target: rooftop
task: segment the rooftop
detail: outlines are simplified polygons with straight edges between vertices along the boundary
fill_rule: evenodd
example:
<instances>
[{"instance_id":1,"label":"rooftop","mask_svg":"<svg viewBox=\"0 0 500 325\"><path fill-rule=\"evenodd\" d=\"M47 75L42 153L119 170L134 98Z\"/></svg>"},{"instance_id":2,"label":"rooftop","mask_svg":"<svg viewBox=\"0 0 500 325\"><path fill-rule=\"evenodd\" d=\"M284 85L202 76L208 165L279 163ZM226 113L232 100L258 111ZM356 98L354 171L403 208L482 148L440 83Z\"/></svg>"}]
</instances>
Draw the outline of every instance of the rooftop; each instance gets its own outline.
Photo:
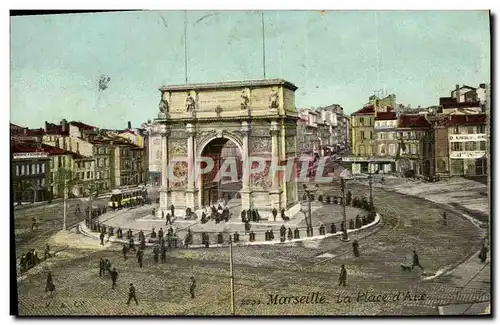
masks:
<instances>
[{"instance_id":1,"label":"rooftop","mask_svg":"<svg viewBox=\"0 0 500 325\"><path fill-rule=\"evenodd\" d=\"M204 83L200 83L177 85L165 85L159 88L160 91L179 91L216 89L224 89L248 87L271 86L277 86L281 85L291 90L295 91L298 87L293 84L292 83L282 79L265 79L263 80L255 80L233 81L222 82Z\"/></svg>"},{"instance_id":2,"label":"rooftop","mask_svg":"<svg viewBox=\"0 0 500 325\"><path fill-rule=\"evenodd\" d=\"M351 116L364 115L373 115L375 114L375 110L373 105L365 105L363 108L351 114Z\"/></svg>"},{"instance_id":3,"label":"rooftop","mask_svg":"<svg viewBox=\"0 0 500 325\"><path fill-rule=\"evenodd\" d=\"M430 127L430 124L425 115L415 114L417 115L400 115L399 120L399 124L398 128L426 128Z\"/></svg>"},{"instance_id":4,"label":"rooftop","mask_svg":"<svg viewBox=\"0 0 500 325\"><path fill-rule=\"evenodd\" d=\"M380 120L396 120L397 118L397 116L395 112L393 111L389 111L391 112L381 112L377 113L375 120L377 121Z\"/></svg>"}]
</instances>

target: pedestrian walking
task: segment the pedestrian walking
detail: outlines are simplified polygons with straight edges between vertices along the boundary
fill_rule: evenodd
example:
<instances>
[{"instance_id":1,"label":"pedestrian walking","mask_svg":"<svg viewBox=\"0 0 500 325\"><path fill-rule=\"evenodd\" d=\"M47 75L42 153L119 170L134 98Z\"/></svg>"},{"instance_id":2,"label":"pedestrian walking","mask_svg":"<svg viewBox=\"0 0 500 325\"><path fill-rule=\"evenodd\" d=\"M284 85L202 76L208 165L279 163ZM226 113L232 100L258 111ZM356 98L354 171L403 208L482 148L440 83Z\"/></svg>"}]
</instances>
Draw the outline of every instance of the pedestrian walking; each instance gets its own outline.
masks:
<instances>
[{"instance_id":1,"label":"pedestrian walking","mask_svg":"<svg viewBox=\"0 0 500 325\"><path fill-rule=\"evenodd\" d=\"M136 303L137 306L138 304L138 302L136 298L136 292L135 288L131 282L130 284L129 291L129 295L127 303L127 305L131 303L130 302L133 298Z\"/></svg>"},{"instance_id":2,"label":"pedestrian walking","mask_svg":"<svg viewBox=\"0 0 500 325\"><path fill-rule=\"evenodd\" d=\"M122 250L124 261L128 260L127 259L128 248L127 245L124 244L122 248Z\"/></svg>"},{"instance_id":3,"label":"pedestrian walking","mask_svg":"<svg viewBox=\"0 0 500 325\"><path fill-rule=\"evenodd\" d=\"M55 289L55 285L53 283L52 275L50 271L47 274L46 283L45 292L50 292L50 297L52 297L52 295Z\"/></svg>"},{"instance_id":4,"label":"pedestrian walking","mask_svg":"<svg viewBox=\"0 0 500 325\"><path fill-rule=\"evenodd\" d=\"M104 242L105 234L104 232L101 232L100 237L100 245L104 246Z\"/></svg>"},{"instance_id":5,"label":"pedestrian walking","mask_svg":"<svg viewBox=\"0 0 500 325\"><path fill-rule=\"evenodd\" d=\"M274 223L276 220L276 219L278 212L276 208L273 208L272 212Z\"/></svg>"},{"instance_id":6,"label":"pedestrian walking","mask_svg":"<svg viewBox=\"0 0 500 325\"><path fill-rule=\"evenodd\" d=\"M139 249L136 254L137 260L140 268L144 267L143 266L143 250L141 249Z\"/></svg>"},{"instance_id":7,"label":"pedestrian walking","mask_svg":"<svg viewBox=\"0 0 500 325\"><path fill-rule=\"evenodd\" d=\"M421 265L419 261L419 257L416 251L414 249L413 254L413 256L412 271L415 266L416 266L420 267L422 270L423 272L424 268Z\"/></svg>"},{"instance_id":8,"label":"pedestrian walking","mask_svg":"<svg viewBox=\"0 0 500 325\"><path fill-rule=\"evenodd\" d=\"M484 263L486 261L487 257L488 249L486 245L484 244L483 243L479 256L481 263Z\"/></svg>"},{"instance_id":9,"label":"pedestrian walking","mask_svg":"<svg viewBox=\"0 0 500 325\"><path fill-rule=\"evenodd\" d=\"M116 268L115 269L114 267L110 273L111 278L112 282L112 288L113 290L116 286L116 282L118 277L118 271L117 273Z\"/></svg>"},{"instance_id":10,"label":"pedestrian walking","mask_svg":"<svg viewBox=\"0 0 500 325\"><path fill-rule=\"evenodd\" d=\"M194 276L191 276L191 280L190 289L191 298L193 299L195 298L195 294L196 282Z\"/></svg>"},{"instance_id":11,"label":"pedestrian walking","mask_svg":"<svg viewBox=\"0 0 500 325\"><path fill-rule=\"evenodd\" d=\"M353 247L353 253L355 257L359 257L359 244L357 240L354 240L352 245Z\"/></svg>"},{"instance_id":12,"label":"pedestrian walking","mask_svg":"<svg viewBox=\"0 0 500 325\"><path fill-rule=\"evenodd\" d=\"M346 282L347 274L344 263L341 266L341 270L339 278L339 286L346 286Z\"/></svg>"},{"instance_id":13,"label":"pedestrian walking","mask_svg":"<svg viewBox=\"0 0 500 325\"><path fill-rule=\"evenodd\" d=\"M44 260L47 260L48 256L50 258L52 257L50 253L50 247L48 243L46 243L46 246L44 252Z\"/></svg>"},{"instance_id":14,"label":"pedestrian walking","mask_svg":"<svg viewBox=\"0 0 500 325\"><path fill-rule=\"evenodd\" d=\"M99 276L103 276L104 275L105 267L105 262L103 258L101 258L99 262Z\"/></svg>"},{"instance_id":15,"label":"pedestrian walking","mask_svg":"<svg viewBox=\"0 0 500 325\"><path fill-rule=\"evenodd\" d=\"M159 250L158 246L156 246L153 248L154 262L156 264L157 264L159 259Z\"/></svg>"}]
</instances>

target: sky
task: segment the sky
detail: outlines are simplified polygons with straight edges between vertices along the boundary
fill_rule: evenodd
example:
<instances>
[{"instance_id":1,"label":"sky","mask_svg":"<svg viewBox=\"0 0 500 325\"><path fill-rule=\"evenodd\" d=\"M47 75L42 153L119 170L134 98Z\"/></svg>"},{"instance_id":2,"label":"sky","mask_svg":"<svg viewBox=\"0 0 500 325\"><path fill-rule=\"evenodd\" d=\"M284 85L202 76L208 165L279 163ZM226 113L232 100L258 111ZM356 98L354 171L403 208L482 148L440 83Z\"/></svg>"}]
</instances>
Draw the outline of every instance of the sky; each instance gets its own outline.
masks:
<instances>
[{"instance_id":1,"label":"sky","mask_svg":"<svg viewBox=\"0 0 500 325\"><path fill-rule=\"evenodd\" d=\"M185 84L184 25L187 20L188 83L257 79L263 79L262 29L260 11L144 11L11 17L11 122L23 126L44 128L44 121L57 123L62 119L81 121L104 128L126 128L128 120L135 127L157 116L161 85ZM440 97L448 96L456 84L475 86L490 80L490 31L488 11L265 11L264 17L266 79L283 78L299 86L295 94L297 108L319 107L339 103L349 115L362 107L376 90L385 89L386 94L396 94L397 102L414 107L437 105ZM98 79L103 74L111 78L106 90L98 92Z\"/></svg>"}]
</instances>

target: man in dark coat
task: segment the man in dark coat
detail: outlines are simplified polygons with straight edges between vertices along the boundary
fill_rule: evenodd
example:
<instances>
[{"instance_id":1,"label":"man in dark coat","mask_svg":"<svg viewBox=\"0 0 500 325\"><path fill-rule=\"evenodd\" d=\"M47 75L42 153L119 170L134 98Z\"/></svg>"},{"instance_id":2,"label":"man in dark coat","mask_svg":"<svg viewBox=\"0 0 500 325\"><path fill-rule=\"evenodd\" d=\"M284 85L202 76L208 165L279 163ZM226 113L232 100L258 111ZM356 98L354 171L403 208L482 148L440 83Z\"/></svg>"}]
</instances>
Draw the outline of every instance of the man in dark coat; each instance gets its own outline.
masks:
<instances>
[{"instance_id":1,"label":"man in dark coat","mask_svg":"<svg viewBox=\"0 0 500 325\"><path fill-rule=\"evenodd\" d=\"M274 223L276 220L276 219L278 212L276 208L273 208L272 212Z\"/></svg>"},{"instance_id":2,"label":"man in dark coat","mask_svg":"<svg viewBox=\"0 0 500 325\"><path fill-rule=\"evenodd\" d=\"M44 253L44 260L47 260L47 257L51 258L52 257L50 253L50 247L48 243L46 243L46 245Z\"/></svg>"},{"instance_id":3,"label":"man in dark coat","mask_svg":"<svg viewBox=\"0 0 500 325\"><path fill-rule=\"evenodd\" d=\"M247 211L243 210L241 212L241 219L242 223L246 223L246 212Z\"/></svg>"},{"instance_id":4,"label":"man in dark coat","mask_svg":"<svg viewBox=\"0 0 500 325\"><path fill-rule=\"evenodd\" d=\"M171 216L174 217L175 215L175 208L173 204L170 206L171 214Z\"/></svg>"},{"instance_id":5,"label":"man in dark coat","mask_svg":"<svg viewBox=\"0 0 500 325\"><path fill-rule=\"evenodd\" d=\"M415 266L416 266L420 267L423 271L424 269L421 265L419 261L419 257L415 250L413 252L413 256L412 271Z\"/></svg>"},{"instance_id":6,"label":"man in dark coat","mask_svg":"<svg viewBox=\"0 0 500 325\"><path fill-rule=\"evenodd\" d=\"M127 259L128 247L125 243L122 248L122 251L125 262Z\"/></svg>"},{"instance_id":7,"label":"man in dark coat","mask_svg":"<svg viewBox=\"0 0 500 325\"><path fill-rule=\"evenodd\" d=\"M100 245L104 245L104 243L105 233L103 232L101 232L100 237Z\"/></svg>"},{"instance_id":8,"label":"man in dark coat","mask_svg":"<svg viewBox=\"0 0 500 325\"><path fill-rule=\"evenodd\" d=\"M118 271L117 273L116 268L115 269L114 267L110 273L111 278L112 282L112 288L113 290L116 286L116 282L118 277Z\"/></svg>"},{"instance_id":9,"label":"man in dark coat","mask_svg":"<svg viewBox=\"0 0 500 325\"><path fill-rule=\"evenodd\" d=\"M135 249L134 242L134 238L132 237L130 237L129 242L129 250L131 250L138 251Z\"/></svg>"},{"instance_id":10,"label":"man in dark coat","mask_svg":"<svg viewBox=\"0 0 500 325\"><path fill-rule=\"evenodd\" d=\"M357 240L354 240L352 245L353 247L353 253L355 257L359 257L359 244Z\"/></svg>"},{"instance_id":11,"label":"man in dark coat","mask_svg":"<svg viewBox=\"0 0 500 325\"><path fill-rule=\"evenodd\" d=\"M162 228L161 227L158 233L158 237L159 239L163 238L164 232Z\"/></svg>"},{"instance_id":12,"label":"man in dark coat","mask_svg":"<svg viewBox=\"0 0 500 325\"><path fill-rule=\"evenodd\" d=\"M339 277L339 286L346 286L346 282L347 274L344 263L343 265L342 263L341 267L341 271Z\"/></svg>"},{"instance_id":13,"label":"man in dark coat","mask_svg":"<svg viewBox=\"0 0 500 325\"><path fill-rule=\"evenodd\" d=\"M166 225L170 224L170 225L172 224L171 217L170 213L167 213L166 218Z\"/></svg>"},{"instance_id":14,"label":"man in dark coat","mask_svg":"<svg viewBox=\"0 0 500 325\"><path fill-rule=\"evenodd\" d=\"M103 258L101 258L99 262L99 276L103 276L105 272L105 262Z\"/></svg>"},{"instance_id":15,"label":"man in dark coat","mask_svg":"<svg viewBox=\"0 0 500 325\"><path fill-rule=\"evenodd\" d=\"M190 290L191 298L193 299L195 298L195 294L196 282L194 277L193 276L189 279L191 279Z\"/></svg>"},{"instance_id":16,"label":"man in dark coat","mask_svg":"<svg viewBox=\"0 0 500 325\"><path fill-rule=\"evenodd\" d=\"M129 289L129 299L128 297L127 305L129 304L132 299L134 299L136 303L137 306L138 304L138 300L137 302L135 288L131 282Z\"/></svg>"},{"instance_id":17,"label":"man in dark coat","mask_svg":"<svg viewBox=\"0 0 500 325\"><path fill-rule=\"evenodd\" d=\"M291 228L288 228L288 240L292 240L293 238L293 232Z\"/></svg>"},{"instance_id":18,"label":"man in dark coat","mask_svg":"<svg viewBox=\"0 0 500 325\"><path fill-rule=\"evenodd\" d=\"M154 262L154 263L158 263L159 255L159 250L158 246L156 246L153 248Z\"/></svg>"},{"instance_id":19,"label":"man in dark coat","mask_svg":"<svg viewBox=\"0 0 500 325\"><path fill-rule=\"evenodd\" d=\"M486 261L487 257L488 249L485 244L483 244L480 252L479 256L481 263L484 263Z\"/></svg>"},{"instance_id":20,"label":"man in dark coat","mask_svg":"<svg viewBox=\"0 0 500 325\"><path fill-rule=\"evenodd\" d=\"M167 251L165 246L163 245L162 244L160 251L161 249L161 262L164 263L165 263L166 259L166 251Z\"/></svg>"},{"instance_id":21,"label":"man in dark coat","mask_svg":"<svg viewBox=\"0 0 500 325\"><path fill-rule=\"evenodd\" d=\"M53 292L55 289L55 285L53 283L52 275L50 271L47 274L46 284L45 291L46 292L50 292L50 296L52 296Z\"/></svg>"},{"instance_id":22,"label":"man in dark coat","mask_svg":"<svg viewBox=\"0 0 500 325\"><path fill-rule=\"evenodd\" d=\"M140 268L144 267L143 266L143 250L141 249L139 249L136 254L137 260Z\"/></svg>"}]
</instances>

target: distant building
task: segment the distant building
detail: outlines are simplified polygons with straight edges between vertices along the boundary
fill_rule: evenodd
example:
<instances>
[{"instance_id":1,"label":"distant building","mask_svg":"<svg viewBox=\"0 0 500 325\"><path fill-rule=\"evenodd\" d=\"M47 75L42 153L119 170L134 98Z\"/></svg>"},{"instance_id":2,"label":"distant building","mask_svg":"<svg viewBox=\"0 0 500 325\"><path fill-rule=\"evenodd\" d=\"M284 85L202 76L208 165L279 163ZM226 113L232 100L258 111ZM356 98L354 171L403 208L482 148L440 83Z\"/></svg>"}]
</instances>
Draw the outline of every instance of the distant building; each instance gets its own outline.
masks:
<instances>
[{"instance_id":1,"label":"distant building","mask_svg":"<svg viewBox=\"0 0 500 325\"><path fill-rule=\"evenodd\" d=\"M366 104L363 108L352 114L350 120L350 128L352 152L352 157L342 157L343 161L352 163L351 170L353 174L358 173L369 173L369 166L376 152L375 144L376 145L374 130L375 120L375 107L371 104Z\"/></svg>"},{"instance_id":2,"label":"distant building","mask_svg":"<svg viewBox=\"0 0 500 325\"><path fill-rule=\"evenodd\" d=\"M12 143L12 176L11 181L13 188L13 200L15 203L26 202L35 202L44 201L49 198L49 184L48 180L49 174L50 158L48 153L43 151L40 143L33 145L17 141Z\"/></svg>"},{"instance_id":3,"label":"distant building","mask_svg":"<svg viewBox=\"0 0 500 325\"><path fill-rule=\"evenodd\" d=\"M398 123L398 119L394 111L390 111L377 113L375 119L374 128L376 136L376 151L375 156L377 158L377 171L385 173L396 171L396 160L398 144L398 135L397 131Z\"/></svg>"},{"instance_id":4,"label":"distant building","mask_svg":"<svg viewBox=\"0 0 500 325\"><path fill-rule=\"evenodd\" d=\"M403 174L410 171L416 175L421 175L424 169L423 165L424 161L424 144L431 125L425 115L417 114L412 115L401 115L398 120L398 125L397 129L398 135L397 166L397 171Z\"/></svg>"}]
</instances>

